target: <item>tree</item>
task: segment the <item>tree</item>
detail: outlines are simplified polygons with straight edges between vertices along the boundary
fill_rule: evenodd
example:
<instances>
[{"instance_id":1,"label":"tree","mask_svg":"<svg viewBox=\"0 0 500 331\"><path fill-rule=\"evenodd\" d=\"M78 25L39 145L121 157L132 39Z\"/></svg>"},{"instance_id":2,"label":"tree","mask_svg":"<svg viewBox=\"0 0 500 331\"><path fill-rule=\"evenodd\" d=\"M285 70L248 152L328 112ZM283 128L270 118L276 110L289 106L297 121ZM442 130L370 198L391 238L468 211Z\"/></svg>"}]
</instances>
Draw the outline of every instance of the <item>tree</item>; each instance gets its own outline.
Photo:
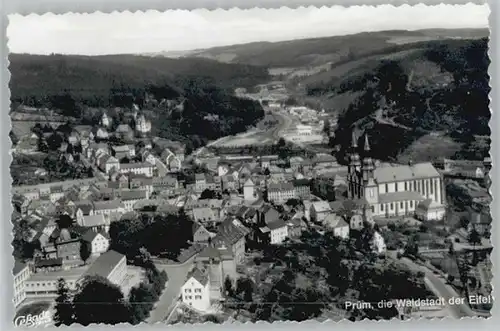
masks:
<instances>
[{"instance_id":1,"label":"tree","mask_svg":"<svg viewBox=\"0 0 500 331\"><path fill-rule=\"evenodd\" d=\"M137 265L146 267L150 267L153 265L152 258L152 257L148 250L143 246L144 247L139 248L139 253L136 258L136 261Z\"/></svg>"},{"instance_id":2,"label":"tree","mask_svg":"<svg viewBox=\"0 0 500 331\"><path fill-rule=\"evenodd\" d=\"M226 276L224 284L224 289L227 296L232 297L234 293L232 280L231 279L229 276Z\"/></svg>"},{"instance_id":3,"label":"tree","mask_svg":"<svg viewBox=\"0 0 500 331\"><path fill-rule=\"evenodd\" d=\"M131 324L137 324L145 320L148 316L153 307L155 302L158 300L158 296L154 290L153 285L142 282L138 286L134 287L130 290L128 302L129 302L131 313Z\"/></svg>"},{"instance_id":4,"label":"tree","mask_svg":"<svg viewBox=\"0 0 500 331\"><path fill-rule=\"evenodd\" d=\"M463 229L468 229L469 223L470 223L469 219L465 216L461 216L459 221L460 227L465 228Z\"/></svg>"},{"instance_id":5,"label":"tree","mask_svg":"<svg viewBox=\"0 0 500 331\"><path fill-rule=\"evenodd\" d=\"M337 214L340 215L347 224L350 224L351 219L354 215L357 209L357 204L352 200L344 200L341 207Z\"/></svg>"},{"instance_id":6,"label":"tree","mask_svg":"<svg viewBox=\"0 0 500 331\"><path fill-rule=\"evenodd\" d=\"M63 278L59 278L57 282L57 295L55 308L54 321L56 326L66 325L69 326L74 322L73 309L71 298L69 293L69 289L66 282Z\"/></svg>"},{"instance_id":7,"label":"tree","mask_svg":"<svg viewBox=\"0 0 500 331\"><path fill-rule=\"evenodd\" d=\"M58 150L61 146L63 142L63 138L57 133L54 133L48 137L47 140L48 148L53 151Z\"/></svg>"},{"instance_id":8,"label":"tree","mask_svg":"<svg viewBox=\"0 0 500 331\"><path fill-rule=\"evenodd\" d=\"M130 322L129 308L124 299L123 294L120 288L112 283L106 278L99 276L86 276L78 288L73 300L75 322L86 326L93 323L114 324Z\"/></svg>"},{"instance_id":9,"label":"tree","mask_svg":"<svg viewBox=\"0 0 500 331\"><path fill-rule=\"evenodd\" d=\"M69 215L65 214L61 214L57 220L56 219L56 224L57 224L59 229L68 228L72 227L74 222L72 218Z\"/></svg>"},{"instance_id":10,"label":"tree","mask_svg":"<svg viewBox=\"0 0 500 331\"><path fill-rule=\"evenodd\" d=\"M476 245L481 244L481 237L479 233L474 226L473 226L468 235L468 242L473 245L474 248L473 253L473 260L472 264L475 265L477 264L477 258Z\"/></svg>"},{"instance_id":11,"label":"tree","mask_svg":"<svg viewBox=\"0 0 500 331\"><path fill-rule=\"evenodd\" d=\"M264 170L264 175L266 176L270 176L270 172L269 168L266 167Z\"/></svg>"},{"instance_id":12,"label":"tree","mask_svg":"<svg viewBox=\"0 0 500 331\"><path fill-rule=\"evenodd\" d=\"M447 280L448 283L451 284L454 282L455 278L453 275L448 275Z\"/></svg>"},{"instance_id":13,"label":"tree","mask_svg":"<svg viewBox=\"0 0 500 331\"><path fill-rule=\"evenodd\" d=\"M217 196L215 191L208 189L206 189L201 193L200 198L201 199L215 199Z\"/></svg>"},{"instance_id":14,"label":"tree","mask_svg":"<svg viewBox=\"0 0 500 331\"><path fill-rule=\"evenodd\" d=\"M253 295L253 282L248 278L238 278L236 286L236 294L238 295L243 294L243 301L246 302L252 302L253 300L252 293Z\"/></svg>"},{"instance_id":15,"label":"tree","mask_svg":"<svg viewBox=\"0 0 500 331\"><path fill-rule=\"evenodd\" d=\"M468 242L474 246L474 247L479 244L481 243L481 237L478 231L477 231L474 226L470 231L468 235Z\"/></svg>"},{"instance_id":16,"label":"tree","mask_svg":"<svg viewBox=\"0 0 500 331\"><path fill-rule=\"evenodd\" d=\"M217 315L211 314L209 314L205 316L205 322L211 322L217 324L219 324L223 322L221 318L220 319Z\"/></svg>"},{"instance_id":17,"label":"tree","mask_svg":"<svg viewBox=\"0 0 500 331\"><path fill-rule=\"evenodd\" d=\"M293 199L289 199L286 201L286 205L291 207L293 208L297 207L300 203L301 202L297 199L291 198Z\"/></svg>"},{"instance_id":18,"label":"tree","mask_svg":"<svg viewBox=\"0 0 500 331\"><path fill-rule=\"evenodd\" d=\"M409 240L404 250L404 255L413 256L415 256L415 258L418 254L418 244L415 242L411 240Z\"/></svg>"},{"instance_id":19,"label":"tree","mask_svg":"<svg viewBox=\"0 0 500 331\"><path fill-rule=\"evenodd\" d=\"M91 245L88 241L82 240L80 244L80 257L84 263L85 265L86 263L86 262L91 255Z\"/></svg>"},{"instance_id":20,"label":"tree","mask_svg":"<svg viewBox=\"0 0 500 331\"><path fill-rule=\"evenodd\" d=\"M14 251L14 256L21 260L28 259L32 258L34 253L34 245L30 242L31 234L31 229L27 220L26 219L22 219L14 222L13 232L14 236L12 243Z\"/></svg>"}]
</instances>

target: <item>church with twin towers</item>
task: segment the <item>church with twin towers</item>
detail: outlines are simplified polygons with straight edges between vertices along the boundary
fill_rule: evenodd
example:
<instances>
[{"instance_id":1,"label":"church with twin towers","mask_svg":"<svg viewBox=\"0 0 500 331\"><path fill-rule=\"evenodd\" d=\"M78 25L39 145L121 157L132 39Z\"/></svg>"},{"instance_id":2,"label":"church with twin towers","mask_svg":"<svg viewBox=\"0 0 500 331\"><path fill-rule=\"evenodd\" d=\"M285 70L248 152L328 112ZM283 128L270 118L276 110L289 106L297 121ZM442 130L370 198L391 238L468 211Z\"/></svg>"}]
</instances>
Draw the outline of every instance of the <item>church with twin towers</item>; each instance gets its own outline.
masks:
<instances>
[{"instance_id":1,"label":"church with twin towers","mask_svg":"<svg viewBox=\"0 0 500 331\"><path fill-rule=\"evenodd\" d=\"M410 164L391 164L377 163L372 159L368 135L364 134L363 158L359 157L358 140L353 130L351 149L348 154L349 159L347 180L349 198L366 200L373 217L386 218L402 216L414 216L423 220L440 220L444 218L446 210L445 205L445 196L441 174L437 170L430 162Z\"/></svg>"}]
</instances>

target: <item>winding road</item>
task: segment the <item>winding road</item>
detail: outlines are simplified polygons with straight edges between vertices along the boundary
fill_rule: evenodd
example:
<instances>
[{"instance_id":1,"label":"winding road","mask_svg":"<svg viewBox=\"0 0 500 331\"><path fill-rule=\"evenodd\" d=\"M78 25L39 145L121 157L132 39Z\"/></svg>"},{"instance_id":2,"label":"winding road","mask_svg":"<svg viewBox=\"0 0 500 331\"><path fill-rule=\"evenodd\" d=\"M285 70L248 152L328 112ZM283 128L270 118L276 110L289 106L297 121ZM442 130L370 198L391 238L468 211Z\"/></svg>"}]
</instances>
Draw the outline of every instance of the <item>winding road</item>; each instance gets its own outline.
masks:
<instances>
[{"instance_id":1,"label":"winding road","mask_svg":"<svg viewBox=\"0 0 500 331\"><path fill-rule=\"evenodd\" d=\"M405 257L397 260L403 263L411 270L415 272L422 271L425 275L425 281L430 290L439 298L444 298L447 307L454 318L471 317L479 316L473 312L466 302L469 300L466 298L465 302L460 304L450 304L449 300L453 298L463 298L463 296L457 293L453 287L447 284L443 278L435 274L427 267L420 265ZM389 256L396 259L396 251L388 251Z\"/></svg>"},{"instance_id":2,"label":"winding road","mask_svg":"<svg viewBox=\"0 0 500 331\"><path fill-rule=\"evenodd\" d=\"M155 264L159 270L165 270L168 276L168 282L166 287L152 311L147 321L148 324L161 322L165 321L177 304L177 300L180 294L182 285L184 285L188 273L192 265L192 260L183 264L173 265Z\"/></svg>"}]
</instances>

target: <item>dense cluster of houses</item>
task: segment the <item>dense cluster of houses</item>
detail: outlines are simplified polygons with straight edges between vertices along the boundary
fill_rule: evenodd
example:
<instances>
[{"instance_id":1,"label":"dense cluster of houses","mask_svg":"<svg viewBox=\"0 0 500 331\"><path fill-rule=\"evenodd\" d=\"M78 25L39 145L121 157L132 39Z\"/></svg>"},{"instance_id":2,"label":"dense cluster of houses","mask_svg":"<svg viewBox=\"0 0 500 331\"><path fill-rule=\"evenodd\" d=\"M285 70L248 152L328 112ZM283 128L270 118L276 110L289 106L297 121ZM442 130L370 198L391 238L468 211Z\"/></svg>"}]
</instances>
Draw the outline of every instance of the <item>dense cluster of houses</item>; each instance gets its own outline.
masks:
<instances>
[{"instance_id":1,"label":"dense cluster of houses","mask_svg":"<svg viewBox=\"0 0 500 331\"><path fill-rule=\"evenodd\" d=\"M105 129L111 127L111 118L104 113L97 130L77 126L67 138L66 144L82 144L81 160L93 168L95 176L91 178L13 187L14 222L23 219L28 221L31 233L30 240L36 248L36 257L25 266L16 265L16 305L28 298L53 297L57 278L66 278L73 289L81 277L89 272L100 274L118 284L123 280L127 268L123 256L110 250L108 233L111 223L140 212L169 213L182 209L194 222L192 248L181 253L180 260L193 261L193 269L182 289L181 300L197 309L205 311L209 310L213 301L221 298L224 280L228 276L235 280L238 276L237 267L245 263L245 251L249 248L270 245L279 245L289 238L298 238L304 229L313 227L321 231L330 231L336 236L348 239L352 230L361 230L366 222L373 223L373 217L400 215L389 211L409 208L412 194L420 204L429 202L428 211L438 204L440 214L443 200L440 174L429 164L397 166L381 165L368 158L362 160L353 151L349 167L340 166L332 155L319 154L312 158L296 156L284 160L276 155L226 155L201 148L192 155L192 163L186 162L182 146L175 146L158 138L149 138L150 124L141 116L136 116L136 130L141 133L139 138L123 143L106 141ZM376 231L372 244L374 252L383 253L386 249L383 237ZM56 221L62 218L73 220L75 225L70 228L59 228ZM82 261L80 252L83 244L90 248L89 262ZM120 123L113 134L125 138L129 130ZM415 204L412 209L417 213L419 204ZM427 210L422 217L430 215Z\"/></svg>"}]
</instances>

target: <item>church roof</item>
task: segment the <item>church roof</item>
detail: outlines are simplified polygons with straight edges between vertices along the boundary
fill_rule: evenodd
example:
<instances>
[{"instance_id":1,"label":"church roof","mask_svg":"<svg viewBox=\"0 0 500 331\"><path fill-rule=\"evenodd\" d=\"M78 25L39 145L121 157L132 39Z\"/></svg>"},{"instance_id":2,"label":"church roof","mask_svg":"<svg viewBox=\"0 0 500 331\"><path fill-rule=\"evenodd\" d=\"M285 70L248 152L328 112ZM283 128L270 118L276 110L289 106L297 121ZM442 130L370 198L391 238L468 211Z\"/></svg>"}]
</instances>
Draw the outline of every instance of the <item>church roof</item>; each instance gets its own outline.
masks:
<instances>
[{"instance_id":1,"label":"church roof","mask_svg":"<svg viewBox=\"0 0 500 331\"><path fill-rule=\"evenodd\" d=\"M425 200L425 199L422 195L417 192L413 191L405 191L401 192L394 192L382 194L379 195L379 202L382 203L389 203L403 201L408 201L412 200L417 201Z\"/></svg>"},{"instance_id":2,"label":"church roof","mask_svg":"<svg viewBox=\"0 0 500 331\"><path fill-rule=\"evenodd\" d=\"M374 172L374 177L378 183L387 183L399 181L412 180L431 178L439 177L440 175L436 168L429 162L410 165L401 165L393 166L389 165L377 167Z\"/></svg>"}]
</instances>

